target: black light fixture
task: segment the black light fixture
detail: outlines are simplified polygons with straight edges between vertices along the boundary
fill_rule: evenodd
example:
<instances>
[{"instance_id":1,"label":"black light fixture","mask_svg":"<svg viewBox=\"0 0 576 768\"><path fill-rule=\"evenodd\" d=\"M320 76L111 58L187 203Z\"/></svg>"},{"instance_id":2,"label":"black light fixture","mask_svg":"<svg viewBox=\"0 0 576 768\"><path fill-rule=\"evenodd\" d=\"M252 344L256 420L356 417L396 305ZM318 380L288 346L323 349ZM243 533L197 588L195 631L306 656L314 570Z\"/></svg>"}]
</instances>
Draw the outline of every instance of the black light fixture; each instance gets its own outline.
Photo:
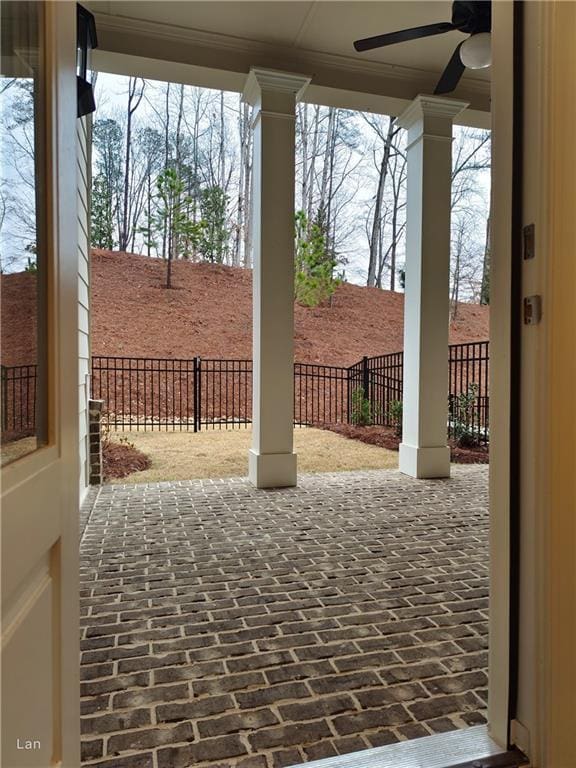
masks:
<instances>
[{"instance_id":1,"label":"black light fixture","mask_svg":"<svg viewBox=\"0 0 576 768\"><path fill-rule=\"evenodd\" d=\"M88 79L89 65L89 54L91 50L97 47L97 41L95 20L93 14L78 3L77 7L77 117L81 117L94 112L96 107L92 85Z\"/></svg>"}]
</instances>

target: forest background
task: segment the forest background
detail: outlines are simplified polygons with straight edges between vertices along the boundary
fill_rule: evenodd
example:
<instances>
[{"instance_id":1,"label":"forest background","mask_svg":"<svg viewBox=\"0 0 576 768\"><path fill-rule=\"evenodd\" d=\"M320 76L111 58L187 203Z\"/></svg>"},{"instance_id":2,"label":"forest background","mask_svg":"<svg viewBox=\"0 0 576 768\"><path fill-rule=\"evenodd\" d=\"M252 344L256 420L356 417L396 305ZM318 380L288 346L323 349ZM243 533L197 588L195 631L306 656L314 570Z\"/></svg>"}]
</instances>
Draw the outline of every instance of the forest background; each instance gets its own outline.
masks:
<instances>
[{"instance_id":1,"label":"forest background","mask_svg":"<svg viewBox=\"0 0 576 768\"><path fill-rule=\"evenodd\" d=\"M170 286L172 261L184 259L251 268L252 148L249 107L241 101L239 94L99 73L96 84L97 110L93 117L91 245L112 250L128 251L166 260L166 285ZM340 280L399 292L403 287L406 216L406 161L405 134L391 117L302 103L297 106L296 143L295 293L302 304L315 304L329 297ZM453 147L450 298L453 314L459 301L489 304L490 132L477 129L455 127ZM1 129L9 131L11 147L0 160L0 266L3 273L35 269L33 138L31 96L26 80L4 82L0 91Z\"/></svg>"}]
</instances>

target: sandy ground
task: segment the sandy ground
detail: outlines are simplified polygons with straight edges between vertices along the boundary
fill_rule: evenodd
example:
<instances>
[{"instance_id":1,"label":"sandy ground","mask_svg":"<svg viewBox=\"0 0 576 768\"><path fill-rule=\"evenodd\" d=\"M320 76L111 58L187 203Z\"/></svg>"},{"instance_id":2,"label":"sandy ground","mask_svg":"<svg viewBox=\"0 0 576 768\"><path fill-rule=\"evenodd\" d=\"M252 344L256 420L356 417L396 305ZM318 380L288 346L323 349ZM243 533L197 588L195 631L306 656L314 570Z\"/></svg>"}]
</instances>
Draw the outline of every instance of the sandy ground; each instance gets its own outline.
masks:
<instances>
[{"instance_id":1,"label":"sandy ground","mask_svg":"<svg viewBox=\"0 0 576 768\"><path fill-rule=\"evenodd\" d=\"M207 430L196 434L189 432L131 432L123 433L137 448L150 456L153 465L149 469L112 482L117 483L136 483L203 478L242 476L247 475L247 453L251 443L251 429L235 430ZM398 453L382 448L347 439L327 431L308 428L295 429L295 450L298 455L298 467L300 472L324 472L384 468L396 469L398 464Z\"/></svg>"}]
</instances>

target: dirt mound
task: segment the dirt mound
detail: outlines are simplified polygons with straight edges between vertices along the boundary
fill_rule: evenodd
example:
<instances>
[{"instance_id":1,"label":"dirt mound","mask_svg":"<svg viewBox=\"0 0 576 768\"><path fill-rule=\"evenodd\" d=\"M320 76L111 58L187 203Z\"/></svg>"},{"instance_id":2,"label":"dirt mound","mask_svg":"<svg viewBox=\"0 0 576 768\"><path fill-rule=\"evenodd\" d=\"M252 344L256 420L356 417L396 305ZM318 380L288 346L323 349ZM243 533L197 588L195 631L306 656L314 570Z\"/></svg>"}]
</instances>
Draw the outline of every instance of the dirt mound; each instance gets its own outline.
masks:
<instances>
[{"instance_id":1,"label":"dirt mound","mask_svg":"<svg viewBox=\"0 0 576 768\"><path fill-rule=\"evenodd\" d=\"M165 263L161 260L130 254L98 250L92 256L92 352L97 355L166 357L171 358L209 357L248 358L252 357L252 272L244 269L210 264L179 261L173 264L173 290L165 289ZM330 305L313 308L295 306L295 357L297 361L350 366L364 355L372 356L401 350L403 343L403 294L343 283L337 290ZM488 339L489 331L489 308L468 304L460 304L458 320L450 328L451 343Z\"/></svg>"},{"instance_id":2,"label":"dirt mound","mask_svg":"<svg viewBox=\"0 0 576 768\"><path fill-rule=\"evenodd\" d=\"M176 358L252 358L252 272L244 269L203 263L175 262L173 266L173 290L165 289L165 262L159 259L120 252L93 250L91 264L91 350L94 355ZM330 305L313 308L295 306L295 360L300 361L348 366L362 358L401 350L403 345L403 294L343 283L337 290ZM1 354L4 366L34 363L36 348L35 274L19 273L1 276L2 320ZM470 304L460 304L457 321L450 326L451 343L488 339L489 331L489 308Z\"/></svg>"}]
</instances>

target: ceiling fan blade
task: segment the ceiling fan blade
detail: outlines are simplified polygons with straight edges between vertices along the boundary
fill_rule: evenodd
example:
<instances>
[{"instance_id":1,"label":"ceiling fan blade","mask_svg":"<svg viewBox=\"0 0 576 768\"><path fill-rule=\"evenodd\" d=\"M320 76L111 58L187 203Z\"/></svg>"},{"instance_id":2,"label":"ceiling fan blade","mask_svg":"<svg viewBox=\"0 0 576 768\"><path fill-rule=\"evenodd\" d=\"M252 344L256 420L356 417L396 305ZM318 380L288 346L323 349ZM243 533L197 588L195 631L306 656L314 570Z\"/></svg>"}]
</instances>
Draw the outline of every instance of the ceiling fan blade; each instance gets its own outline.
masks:
<instances>
[{"instance_id":1,"label":"ceiling fan blade","mask_svg":"<svg viewBox=\"0 0 576 768\"><path fill-rule=\"evenodd\" d=\"M465 70L465 66L462 62L460 55L460 50L463 43L460 43L456 48L441 77L434 91L434 95L449 93L455 89Z\"/></svg>"},{"instance_id":2,"label":"ceiling fan blade","mask_svg":"<svg viewBox=\"0 0 576 768\"><path fill-rule=\"evenodd\" d=\"M361 52L425 37L441 34L455 29L456 28L451 22L442 22L403 30L391 33L384 34L355 41L354 46L356 51Z\"/></svg>"}]
</instances>

